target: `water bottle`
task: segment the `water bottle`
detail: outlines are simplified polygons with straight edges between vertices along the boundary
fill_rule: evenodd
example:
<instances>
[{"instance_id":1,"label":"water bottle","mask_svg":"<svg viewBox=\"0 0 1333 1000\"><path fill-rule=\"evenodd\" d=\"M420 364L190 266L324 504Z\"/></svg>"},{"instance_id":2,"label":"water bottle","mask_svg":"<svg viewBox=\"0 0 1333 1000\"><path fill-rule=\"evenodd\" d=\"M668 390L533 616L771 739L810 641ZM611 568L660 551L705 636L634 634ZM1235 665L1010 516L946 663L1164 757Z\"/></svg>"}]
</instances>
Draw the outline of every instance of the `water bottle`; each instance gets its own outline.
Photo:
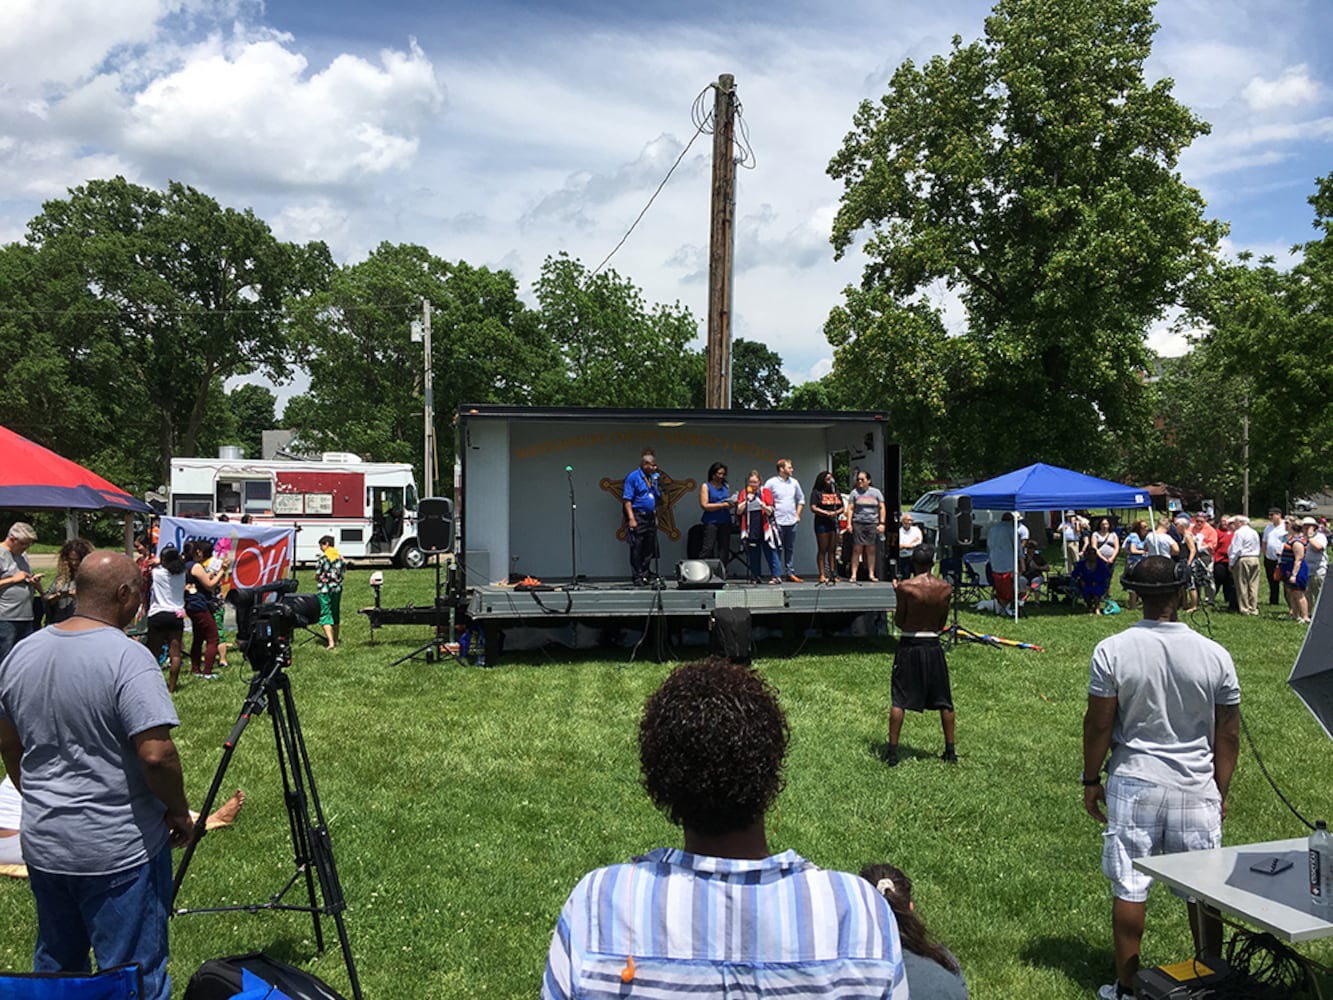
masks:
<instances>
[{"instance_id":1,"label":"water bottle","mask_svg":"<svg viewBox=\"0 0 1333 1000\"><path fill-rule=\"evenodd\" d=\"M1309 878L1311 901L1314 906L1327 912L1333 903L1333 839L1324 820L1319 820L1309 838Z\"/></svg>"}]
</instances>

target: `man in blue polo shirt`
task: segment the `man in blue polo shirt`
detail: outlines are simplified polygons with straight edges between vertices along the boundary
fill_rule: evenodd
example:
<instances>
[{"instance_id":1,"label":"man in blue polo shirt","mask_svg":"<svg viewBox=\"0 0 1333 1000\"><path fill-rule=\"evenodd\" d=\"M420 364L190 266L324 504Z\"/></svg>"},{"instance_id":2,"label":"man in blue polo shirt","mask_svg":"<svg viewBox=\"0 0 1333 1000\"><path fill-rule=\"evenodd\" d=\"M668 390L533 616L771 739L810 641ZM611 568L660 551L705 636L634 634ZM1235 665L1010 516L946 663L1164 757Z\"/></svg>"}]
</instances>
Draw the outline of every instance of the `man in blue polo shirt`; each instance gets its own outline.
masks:
<instances>
[{"instance_id":1,"label":"man in blue polo shirt","mask_svg":"<svg viewBox=\"0 0 1333 1000\"><path fill-rule=\"evenodd\" d=\"M657 506L662 498L659 486L659 474L654 450L646 447L641 454L639 467L631 472L625 479L622 496L631 569L634 585L643 586L649 582L652 560L657 556Z\"/></svg>"}]
</instances>

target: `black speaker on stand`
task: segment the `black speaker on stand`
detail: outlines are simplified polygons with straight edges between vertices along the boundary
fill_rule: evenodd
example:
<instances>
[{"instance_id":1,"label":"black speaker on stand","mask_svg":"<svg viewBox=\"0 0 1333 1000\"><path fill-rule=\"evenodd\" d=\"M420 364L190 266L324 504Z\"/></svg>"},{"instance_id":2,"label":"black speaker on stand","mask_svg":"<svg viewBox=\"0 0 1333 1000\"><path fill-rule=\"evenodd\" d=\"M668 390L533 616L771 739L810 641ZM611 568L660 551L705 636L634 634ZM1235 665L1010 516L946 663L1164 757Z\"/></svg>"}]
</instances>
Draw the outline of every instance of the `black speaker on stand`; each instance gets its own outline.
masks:
<instances>
[{"instance_id":1,"label":"black speaker on stand","mask_svg":"<svg viewBox=\"0 0 1333 1000\"><path fill-rule=\"evenodd\" d=\"M938 544L944 559L943 552L955 559L959 568L958 579L961 584L963 573L961 552L973 543L972 503L970 496L963 494L949 494L941 497L938 513ZM958 626L959 586L955 585L952 594L952 626L949 632L948 649L957 644Z\"/></svg>"},{"instance_id":2,"label":"black speaker on stand","mask_svg":"<svg viewBox=\"0 0 1333 1000\"><path fill-rule=\"evenodd\" d=\"M441 593L440 557L451 549L453 538L453 502L447 498L429 497L418 500L417 538L420 549L428 557L433 556L435 568L434 634L431 640L395 661L391 666L395 666L424 653L428 663L445 655L450 655L459 662L463 662L459 657L447 651L446 644L449 640L452 623L452 608L448 618L444 618Z\"/></svg>"}]
</instances>

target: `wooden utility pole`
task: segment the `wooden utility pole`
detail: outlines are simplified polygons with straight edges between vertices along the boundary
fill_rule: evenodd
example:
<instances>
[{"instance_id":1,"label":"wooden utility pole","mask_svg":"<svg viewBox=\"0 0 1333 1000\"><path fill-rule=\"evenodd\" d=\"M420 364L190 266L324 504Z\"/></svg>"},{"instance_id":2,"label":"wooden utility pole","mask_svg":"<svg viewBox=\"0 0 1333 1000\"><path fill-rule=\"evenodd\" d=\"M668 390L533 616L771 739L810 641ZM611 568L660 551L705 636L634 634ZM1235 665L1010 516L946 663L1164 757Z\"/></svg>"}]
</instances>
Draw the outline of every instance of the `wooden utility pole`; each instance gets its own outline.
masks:
<instances>
[{"instance_id":1,"label":"wooden utility pole","mask_svg":"<svg viewBox=\"0 0 1333 1000\"><path fill-rule=\"evenodd\" d=\"M713 158L709 271L709 306L706 360L706 408L729 409L731 399L731 334L735 188L734 136L736 99L734 75L721 74L716 85L713 119Z\"/></svg>"}]
</instances>

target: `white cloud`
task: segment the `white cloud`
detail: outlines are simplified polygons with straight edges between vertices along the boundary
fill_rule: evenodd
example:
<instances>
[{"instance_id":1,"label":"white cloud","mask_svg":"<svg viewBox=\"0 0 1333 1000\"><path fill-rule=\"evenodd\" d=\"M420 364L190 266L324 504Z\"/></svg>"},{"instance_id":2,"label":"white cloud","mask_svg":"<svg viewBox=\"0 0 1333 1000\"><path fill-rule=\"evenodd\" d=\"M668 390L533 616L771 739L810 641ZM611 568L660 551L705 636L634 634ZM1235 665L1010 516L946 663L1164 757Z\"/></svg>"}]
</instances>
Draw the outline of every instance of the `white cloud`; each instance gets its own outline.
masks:
<instances>
[{"instance_id":1,"label":"white cloud","mask_svg":"<svg viewBox=\"0 0 1333 1000\"><path fill-rule=\"evenodd\" d=\"M1319 98L1321 89L1319 85L1309 74L1308 67L1304 64L1288 68L1275 80L1270 81L1261 76L1253 76L1244 88L1242 94L1248 106L1255 111L1266 111L1282 107L1292 107L1315 102Z\"/></svg>"},{"instance_id":2,"label":"white cloud","mask_svg":"<svg viewBox=\"0 0 1333 1000\"><path fill-rule=\"evenodd\" d=\"M801 371L783 370L794 386L807 382L819 380L832 371L833 362L831 357L821 357L805 370Z\"/></svg>"},{"instance_id":3,"label":"white cloud","mask_svg":"<svg viewBox=\"0 0 1333 1000\"><path fill-rule=\"evenodd\" d=\"M417 152L420 131L444 106L444 89L436 79L431 62L414 41L407 52L382 50L378 67L356 56L340 55L326 68L309 75L307 58L288 47L289 39L278 37L228 44L215 35L191 50L178 70L155 80L134 97L124 112L124 143L129 150L149 161L157 160L197 176L224 174L231 178L299 186L339 185L408 165Z\"/></svg>"},{"instance_id":4,"label":"white cloud","mask_svg":"<svg viewBox=\"0 0 1333 1000\"><path fill-rule=\"evenodd\" d=\"M149 42L156 36L158 20L181 4L167 0L5 0L0 5L0 64L7 79L63 85L73 84L86 77L117 47Z\"/></svg>"}]
</instances>

